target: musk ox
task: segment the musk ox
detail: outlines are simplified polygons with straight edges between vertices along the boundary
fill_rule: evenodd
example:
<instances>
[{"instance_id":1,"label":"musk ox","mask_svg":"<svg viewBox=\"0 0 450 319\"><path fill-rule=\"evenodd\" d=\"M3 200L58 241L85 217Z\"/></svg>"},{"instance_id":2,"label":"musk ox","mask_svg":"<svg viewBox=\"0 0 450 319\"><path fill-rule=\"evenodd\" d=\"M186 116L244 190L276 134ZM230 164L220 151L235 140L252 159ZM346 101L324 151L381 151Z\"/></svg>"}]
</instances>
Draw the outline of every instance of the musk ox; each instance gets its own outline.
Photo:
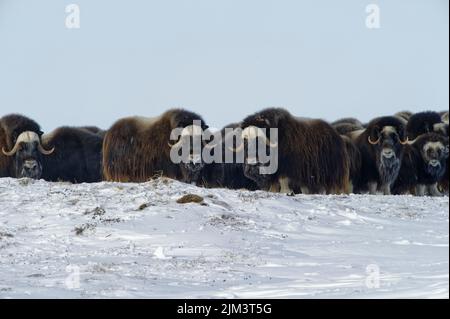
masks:
<instances>
[{"instance_id":1,"label":"musk ox","mask_svg":"<svg viewBox=\"0 0 450 319\"><path fill-rule=\"evenodd\" d=\"M185 145L192 143L192 140L200 135L208 128L203 119L197 114L181 109L172 109L155 118L133 117L122 119L116 122L106 133L103 145L103 178L108 181L129 182L144 182L156 176L163 176L189 183L198 183L204 164L199 154L192 154L189 161L174 163L170 156L172 149L176 151ZM173 129L181 129L181 135L178 141L170 140ZM194 121L200 124L194 126Z\"/></svg>"},{"instance_id":2,"label":"musk ox","mask_svg":"<svg viewBox=\"0 0 450 319\"><path fill-rule=\"evenodd\" d=\"M403 147L408 141L406 136L405 127L402 121L396 117L391 116L381 117L372 120L364 130L353 132L349 135L352 139L359 150L361 155L361 170L359 176L357 185L353 185L358 192L364 192L368 190L370 194L375 194L380 190L386 195L391 194L391 187L397 178L401 165L403 154Z\"/></svg>"},{"instance_id":3,"label":"musk ox","mask_svg":"<svg viewBox=\"0 0 450 319\"><path fill-rule=\"evenodd\" d=\"M363 129L364 127L362 123L358 120L354 118L344 118L342 119L341 119L331 123L331 124L339 134L344 135L348 134L351 132Z\"/></svg>"},{"instance_id":4,"label":"musk ox","mask_svg":"<svg viewBox=\"0 0 450 319\"><path fill-rule=\"evenodd\" d=\"M34 121L24 116L15 114L5 116L0 119L0 177L10 177L21 178L25 177L39 179L42 174L42 162L44 157L53 153L54 149L50 148L46 149L41 142L42 132L39 125Z\"/></svg>"},{"instance_id":5,"label":"musk ox","mask_svg":"<svg viewBox=\"0 0 450 319\"><path fill-rule=\"evenodd\" d=\"M443 123L439 114L440 113L429 111L424 112L420 112L415 114L411 116L407 124L406 129L408 137L411 141L415 139L420 135L436 131L441 130Z\"/></svg>"},{"instance_id":6,"label":"musk ox","mask_svg":"<svg viewBox=\"0 0 450 319\"><path fill-rule=\"evenodd\" d=\"M447 137L434 133L421 134L413 143L405 147L404 155L401 169L397 180L392 191L397 194L401 194L409 192L419 196L429 195L434 196L440 196L442 195L438 189L438 184L442 179L446 171L448 158L448 145L449 141Z\"/></svg>"},{"instance_id":7,"label":"musk ox","mask_svg":"<svg viewBox=\"0 0 450 319\"><path fill-rule=\"evenodd\" d=\"M270 108L247 117L241 124L243 143L234 151L238 152L245 151L244 175L255 182L260 189L279 191L285 193L341 193L348 192L349 184L349 164L344 141L331 125L321 120L309 120L296 118L287 111L279 108ZM278 170L272 174L261 174L261 158L250 158L247 150L250 144L254 143L256 139L262 141L261 145L268 151L275 148L278 153ZM277 142L270 128L277 129Z\"/></svg>"},{"instance_id":8,"label":"musk ox","mask_svg":"<svg viewBox=\"0 0 450 319\"><path fill-rule=\"evenodd\" d=\"M232 131L240 128L240 123L234 123L226 126L216 133L215 141L218 141L217 147L219 147L222 151L220 163L215 163L205 164L201 176L201 186L208 187L219 187L231 189L238 189L257 190L258 188L255 182L244 175L243 168L243 163L237 162L233 152L229 154L233 156L233 161L227 163L225 153L227 151L226 144L228 142L235 146L235 141L231 139Z\"/></svg>"},{"instance_id":9,"label":"musk ox","mask_svg":"<svg viewBox=\"0 0 450 319\"><path fill-rule=\"evenodd\" d=\"M49 149L54 149L53 153L45 158L43 162L43 171L42 178L48 181L63 181L75 183L87 183L98 182L102 180L102 171L101 167L102 161L102 152L103 136L99 135L97 130L92 131L83 127L79 128L73 127L61 127L48 134L42 135L42 144Z\"/></svg>"}]
</instances>

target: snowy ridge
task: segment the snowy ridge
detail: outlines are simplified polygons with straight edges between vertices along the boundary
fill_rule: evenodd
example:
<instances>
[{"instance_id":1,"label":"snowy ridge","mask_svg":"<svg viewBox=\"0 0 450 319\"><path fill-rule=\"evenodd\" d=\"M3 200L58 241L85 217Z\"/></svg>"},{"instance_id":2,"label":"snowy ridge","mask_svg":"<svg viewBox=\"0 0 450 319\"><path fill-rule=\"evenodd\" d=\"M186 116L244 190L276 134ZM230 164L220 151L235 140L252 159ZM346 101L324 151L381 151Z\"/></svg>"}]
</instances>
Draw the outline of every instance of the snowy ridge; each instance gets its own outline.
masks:
<instances>
[{"instance_id":1,"label":"snowy ridge","mask_svg":"<svg viewBox=\"0 0 450 319\"><path fill-rule=\"evenodd\" d=\"M7 179L0 179L0 298L81 298L342 298L449 298L449 197L438 198L403 196L377 196L361 195L339 196L299 195L294 197L278 194L217 189L204 189L162 178L143 184L98 183L76 185L29 180ZM185 194L195 194L204 198L202 203L178 204L177 200Z\"/></svg>"}]
</instances>

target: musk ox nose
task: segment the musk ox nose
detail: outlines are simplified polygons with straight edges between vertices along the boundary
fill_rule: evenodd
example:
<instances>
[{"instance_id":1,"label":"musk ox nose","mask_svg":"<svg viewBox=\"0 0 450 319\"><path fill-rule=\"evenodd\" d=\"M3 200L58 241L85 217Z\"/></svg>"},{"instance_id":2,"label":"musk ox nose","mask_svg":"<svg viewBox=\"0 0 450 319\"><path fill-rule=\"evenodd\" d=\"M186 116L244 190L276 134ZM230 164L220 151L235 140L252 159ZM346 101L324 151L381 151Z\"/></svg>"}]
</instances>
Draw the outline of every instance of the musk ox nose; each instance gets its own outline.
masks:
<instances>
[{"instance_id":1,"label":"musk ox nose","mask_svg":"<svg viewBox=\"0 0 450 319\"><path fill-rule=\"evenodd\" d=\"M382 156L385 158L389 159L395 156L395 152L392 149L386 148L382 150Z\"/></svg>"},{"instance_id":2,"label":"musk ox nose","mask_svg":"<svg viewBox=\"0 0 450 319\"><path fill-rule=\"evenodd\" d=\"M27 160L23 163L22 172L23 177L33 178L38 179L36 178L40 178L41 170L39 164L36 160Z\"/></svg>"},{"instance_id":3,"label":"musk ox nose","mask_svg":"<svg viewBox=\"0 0 450 319\"><path fill-rule=\"evenodd\" d=\"M189 158L190 162L195 165L199 165L202 164L202 159L201 155L197 154L193 155L192 154Z\"/></svg>"},{"instance_id":4,"label":"musk ox nose","mask_svg":"<svg viewBox=\"0 0 450 319\"><path fill-rule=\"evenodd\" d=\"M25 171L30 172L35 171L38 167L38 165L36 161L34 160L26 160L23 166Z\"/></svg>"},{"instance_id":5,"label":"musk ox nose","mask_svg":"<svg viewBox=\"0 0 450 319\"><path fill-rule=\"evenodd\" d=\"M440 162L437 160L431 160L429 163L431 166L436 167L440 165Z\"/></svg>"}]
</instances>

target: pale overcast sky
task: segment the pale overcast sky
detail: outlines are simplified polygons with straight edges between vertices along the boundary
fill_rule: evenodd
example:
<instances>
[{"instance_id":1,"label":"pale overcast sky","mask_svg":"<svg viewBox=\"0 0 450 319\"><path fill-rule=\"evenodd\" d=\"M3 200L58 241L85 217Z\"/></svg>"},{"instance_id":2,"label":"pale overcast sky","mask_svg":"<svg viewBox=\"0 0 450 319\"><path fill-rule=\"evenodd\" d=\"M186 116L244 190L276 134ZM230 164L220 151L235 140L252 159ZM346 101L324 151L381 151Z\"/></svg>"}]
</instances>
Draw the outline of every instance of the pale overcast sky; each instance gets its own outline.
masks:
<instances>
[{"instance_id":1,"label":"pale overcast sky","mask_svg":"<svg viewBox=\"0 0 450 319\"><path fill-rule=\"evenodd\" d=\"M218 127L240 120L247 115L268 106L284 106L296 115L331 120L352 115L365 121L375 116L389 114L400 110L447 109L449 104L449 0L443 0L189 0L140 1L136 0L0 0L0 115L18 111L35 119L48 131L60 125L97 125L106 129L118 118L131 115L155 116L172 107L182 107L200 113L211 126ZM81 29L66 29L65 24L65 6L71 3L79 4ZM366 5L376 3L380 9L381 29L367 29L366 24Z\"/></svg>"}]
</instances>

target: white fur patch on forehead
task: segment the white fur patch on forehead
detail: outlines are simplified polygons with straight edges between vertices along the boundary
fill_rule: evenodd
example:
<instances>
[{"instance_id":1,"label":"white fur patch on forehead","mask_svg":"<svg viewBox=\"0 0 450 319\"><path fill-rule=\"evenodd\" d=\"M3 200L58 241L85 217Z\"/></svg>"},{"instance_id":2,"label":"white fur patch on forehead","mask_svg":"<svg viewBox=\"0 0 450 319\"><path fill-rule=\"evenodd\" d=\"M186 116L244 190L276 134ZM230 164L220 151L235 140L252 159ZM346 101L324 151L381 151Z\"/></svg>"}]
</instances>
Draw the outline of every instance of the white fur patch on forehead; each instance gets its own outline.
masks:
<instances>
[{"instance_id":1,"label":"white fur patch on forehead","mask_svg":"<svg viewBox=\"0 0 450 319\"><path fill-rule=\"evenodd\" d=\"M423 148L425 152L429 150L430 149L436 150L440 149L444 149L445 147L442 142L436 141L438 142L429 142L425 143L425 144Z\"/></svg>"},{"instance_id":2,"label":"white fur patch on forehead","mask_svg":"<svg viewBox=\"0 0 450 319\"><path fill-rule=\"evenodd\" d=\"M245 139L255 139L258 137L266 137L265 133L264 132L261 128L254 126L249 126L242 131L242 138Z\"/></svg>"},{"instance_id":3,"label":"white fur patch on forehead","mask_svg":"<svg viewBox=\"0 0 450 319\"><path fill-rule=\"evenodd\" d=\"M16 145L18 143L25 143L40 142L39 136L37 133L30 131L25 131L27 132L22 132L18 137L16 141Z\"/></svg>"},{"instance_id":4,"label":"white fur patch on forehead","mask_svg":"<svg viewBox=\"0 0 450 319\"><path fill-rule=\"evenodd\" d=\"M197 136L202 135L203 131L201 127L197 125L190 125L186 127L182 130L181 136Z\"/></svg>"},{"instance_id":5,"label":"white fur patch on forehead","mask_svg":"<svg viewBox=\"0 0 450 319\"><path fill-rule=\"evenodd\" d=\"M397 133L397 129L395 127L391 126L387 126L383 127L383 128L381 132L384 133L388 134L391 133Z\"/></svg>"},{"instance_id":6,"label":"white fur patch on forehead","mask_svg":"<svg viewBox=\"0 0 450 319\"><path fill-rule=\"evenodd\" d=\"M446 126L449 124L443 123L437 123L433 125L433 131L436 132L440 132L445 134L446 130Z\"/></svg>"}]
</instances>

